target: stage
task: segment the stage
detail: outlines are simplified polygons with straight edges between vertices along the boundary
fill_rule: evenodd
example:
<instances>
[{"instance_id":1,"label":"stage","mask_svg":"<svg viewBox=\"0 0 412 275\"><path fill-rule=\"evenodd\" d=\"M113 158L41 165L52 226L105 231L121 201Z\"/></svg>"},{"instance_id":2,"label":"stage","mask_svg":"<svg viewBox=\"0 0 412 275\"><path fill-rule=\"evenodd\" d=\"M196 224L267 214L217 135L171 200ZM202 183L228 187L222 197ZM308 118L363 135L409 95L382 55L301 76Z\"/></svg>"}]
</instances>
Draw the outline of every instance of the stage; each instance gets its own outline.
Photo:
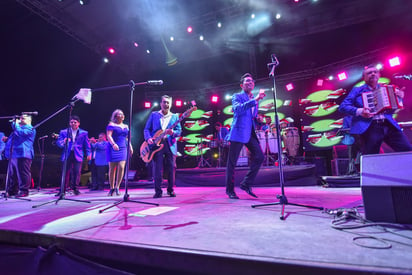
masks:
<instances>
[{"instance_id":1,"label":"stage","mask_svg":"<svg viewBox=\"0 0 412 275\"><path fill-rule=\"evenodd\" d=\"M106 197L107 191L90 191L83 187L79 196L66 195L70 198L90 201L90 203L63 200L36 208L32 207L55 199L54 195L55 189L31 190L29 198L33 201L24 201L13 199L1 200L0 224L1 254L2 260L0 266L3 274L115 274L211 274L412 274L412 228L400 225L386 226L362 226L346 215L357 209L363 217L361 191L359 187L343 188L327 188L320 186L288 186L284 188L288 202L323 207L325 211L289 205L285 205L286 219L282 221L279 217L281 205L252 208L252 205L277 202L276 195L281 193L279 186L254 187L254 192L260 197L255 199L236 187L240 200L227 199L224 186L176 187L177 198L165 197L153 200L152 183L142 181L131 184L129 190L130 200L158 203L158 206L129 202L122 203L101 213L98 212L124 197ZM333 228L332 223L336 219L341 219L340 229ZM372 238L353 240L358 236L368 236ZM360 228L345 229L341 226L355 226Z\"/></svg>"}]
</instances>

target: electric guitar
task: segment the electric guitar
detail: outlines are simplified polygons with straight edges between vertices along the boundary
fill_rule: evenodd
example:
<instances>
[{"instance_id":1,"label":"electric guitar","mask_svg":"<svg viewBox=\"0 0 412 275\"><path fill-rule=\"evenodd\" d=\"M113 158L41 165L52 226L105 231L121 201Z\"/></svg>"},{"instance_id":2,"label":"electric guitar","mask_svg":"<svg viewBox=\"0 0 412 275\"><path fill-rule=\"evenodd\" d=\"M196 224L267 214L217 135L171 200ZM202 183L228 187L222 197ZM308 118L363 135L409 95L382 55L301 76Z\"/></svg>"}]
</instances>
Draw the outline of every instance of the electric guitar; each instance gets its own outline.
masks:
<instances>
[{"instance_id":1,"label":"electric guitar","mask_svg":"<svg viewBox=\"0 0 412 275\"><path fill-rule=\"evenodd\" d=\"M160 130L158 130L152 138L153 140L153 144L148 144L146 140L142 144L140 148L140 155L142 159L145 163L149 163L152 159L155 153L162 149L164 146L164 144L160 144L166 135L166 131ZM189 116L193 111L197 110L197 106L194 106L184 112L175 123L165 130L172 129L185 118Z\"/></svg>"}]
</instances>

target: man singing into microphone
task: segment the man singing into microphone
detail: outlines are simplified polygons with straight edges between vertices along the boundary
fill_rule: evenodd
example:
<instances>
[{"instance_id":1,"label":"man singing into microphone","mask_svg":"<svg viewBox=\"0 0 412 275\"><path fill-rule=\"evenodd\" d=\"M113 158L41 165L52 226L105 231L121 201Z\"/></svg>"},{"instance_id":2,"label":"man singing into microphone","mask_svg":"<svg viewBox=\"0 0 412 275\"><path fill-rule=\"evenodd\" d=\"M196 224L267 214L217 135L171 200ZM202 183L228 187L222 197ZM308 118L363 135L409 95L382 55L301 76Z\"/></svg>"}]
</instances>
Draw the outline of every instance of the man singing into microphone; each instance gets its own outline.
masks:
<instances>
[{"instance_id":1,"label":"man singing into microphone","mask_svg":"<svg viewBox=\"0 0 412 275\"><path fill-rule=\"evenodd\" d=\"M363 79L366 83L359 87L354 87L341 104L339 108L339 111L352 116L352 125L349 133L359 136L360 145L362 149L362 154L378 154L383 141L384 142L389 145L393 150L398 152L407 151L411 151L412 147L407 138L398 124L393 118L392 115L393 111L380 113L372 113L369 108L363 105L362 93L376 90L382 86L378 82L380 74L376 67L370 66L372 67L365 67L363 73ZM396 89L395 94L402 100L404 96L404 90Z\"/></svg>"},{"instance_id":2,"label":"man singing into microphone","mask_svg":"<svg viewBox=\"0 0 412 275\"><path fill-rule=\"evenodd\" d=\"M25 197L29 195L29 190L31 183L31 168L32 160L34 157L34 153L33 144L35 139L36 131L31 124L32 120L31 116L27 115L22 115L20 118L12 122L12 126L13 132L7 140L5 151L5 156L10 161L8 173L9 177L7 194L10 195L16 195L16 197ZM17 186L19 191L17 192Z\"/></svg>"},{"instance_id":3,"label":"man singing into microphone","mask_svg":"<svg viewBox=\"0 0 412 275\"><path fill-rule=\"evenodd\" d=\"M250 167L245 177L240 184L240 188L250 195L257 198L250 187L253 183L264 159L264 156L259 143L255 130L259 101L265 97L265 93L261 91L255 96L251 93L255 86L255 82L251 74L247 73L240 78L240 86L243 91L235 94L232 97L232 107L234 115L231 130L230 130L228 139L230 142L226 173L226 193L230 199L239 199L234 190L234 170L241 150L244 144L250 152Z\"/></svg>"}]
</instances>

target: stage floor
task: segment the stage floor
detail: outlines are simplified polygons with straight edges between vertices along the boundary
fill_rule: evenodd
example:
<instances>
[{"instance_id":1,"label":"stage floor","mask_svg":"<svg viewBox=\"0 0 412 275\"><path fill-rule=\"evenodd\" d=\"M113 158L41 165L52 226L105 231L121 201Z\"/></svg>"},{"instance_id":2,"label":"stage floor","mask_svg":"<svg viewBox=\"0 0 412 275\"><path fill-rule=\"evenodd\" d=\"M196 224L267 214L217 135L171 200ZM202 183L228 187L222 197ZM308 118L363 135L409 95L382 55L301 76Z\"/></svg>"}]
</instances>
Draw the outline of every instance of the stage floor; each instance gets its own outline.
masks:
<instances>
[{"instance_id":1,"label":"stage floor","mask_svg":"<svg viewBox=\"0 0 412 275\"><path fill-rule=\"evenodd\" d=\"M129 188L130 200L158 203L158 206L129 202L122 203L101 213L99 211L124 197L106 197L107 191L91 191L82 188L79 196L65 196L69 198L91 201L90 203L62 200L35 208L31 207L56 199L52 190L31 191L30 201L11 199L1 201L0 224L0 241L4 244L34 247L41 245L45 247L56 244L63 249L101 263L118 262L129 272L136 273L139 265L162 270L175 271L179 274L189 273L220 274L268 274L288 272L295 274L324 274L375 273L412 274L412 228L399 225L395 227L369 226L356 229L335 229L331 226L335 216L327 212L357 207L362 218L362 200L360 188L326 188L319 186L285 187L285 192L288 202L323 207L325 211L290 205L285 206L286 220L279 219L281 209L280 205L252 208L251 205L277 202L276 195L281 193L280 187L257 187L253 189L259 198L255 199L236 187L240 200L231 200L226 197L224 187L176 187L177 198L166 197L153 199L153 188ZM360 225L353 220L343 218L343 225ZM359 236L370 236L370 239L353 240ZM384 245L391 245L391 248L381 249Z\"/></svg>"}]
</instances>

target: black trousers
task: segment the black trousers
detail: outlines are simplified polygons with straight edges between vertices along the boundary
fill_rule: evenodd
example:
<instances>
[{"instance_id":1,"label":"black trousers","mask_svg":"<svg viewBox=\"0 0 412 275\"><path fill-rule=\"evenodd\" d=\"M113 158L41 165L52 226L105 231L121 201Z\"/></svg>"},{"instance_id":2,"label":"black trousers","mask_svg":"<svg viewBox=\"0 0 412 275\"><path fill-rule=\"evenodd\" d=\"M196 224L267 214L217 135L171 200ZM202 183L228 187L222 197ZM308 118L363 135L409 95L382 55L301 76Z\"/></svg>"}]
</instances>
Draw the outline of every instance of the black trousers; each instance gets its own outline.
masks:
<instances>
[{"instance_id":1,"label":"black trousers","mask_svg":"<svg viewBox=\"0 0 412 275\"><path fill-rule=\"evenodd\" d=\"M21 192L28 193L31 183L31 169L32 159L26 158L12 158L9 163L8 180L9 178L8 184L8 188L7 192L10 194L16 193L17 189Z\"/></svg>"},{"instance_id":2,"label":"black trousers","mask_svg":"<svg viewBox=\"0 0 412 275\"><path fill-rule=\"evenodd\" d=\"M256 134L252 131L252 135L248 143L244 144L239 142L231 141L229 149L227 165L226 174L226 191L230 192L234 191L235 182L234 181L234 177L235 167L241 150L244 145L247 147L250 153L250 162L249 169L246 175L240 184L243 185L248 186L252 185L262 164L264 160L264 156L262 151L258 140Z\"/></svg>"},{"instance_id":3,"label":"black trousers","mask_svg":"<svg viewBox=\"0 0 412 275\"><path fill-rule=\"evenodd\" d=\"M65 178L66 188L66 190L69 185L71 189L75 190L79 184L80 182L82 163L83 162L78 162L75 157L73 150L69 155L68 159L67 160L67 168ZM64 166L64 161L63 164Z\"/></svg>"},{"instance_id":4,"label":"black trousers","mask_svg":"<svg viewBox=\"0 0 412 275\"><path fill-rule=\"evenodd\" d=\"M169 145L167 141L163 141L162 144L164 145L162 149L155 154L152 161L153 162L154 180L155 193L162 193L161 184L163 179L162 174L163 176L163 161L165 161L165 169L167 169L167 173L168 183L167 191L172 192L175 181L175 168L174 161L175 163L175 158L173 154L170 149Z\"/></svg>"}]
</instances>

